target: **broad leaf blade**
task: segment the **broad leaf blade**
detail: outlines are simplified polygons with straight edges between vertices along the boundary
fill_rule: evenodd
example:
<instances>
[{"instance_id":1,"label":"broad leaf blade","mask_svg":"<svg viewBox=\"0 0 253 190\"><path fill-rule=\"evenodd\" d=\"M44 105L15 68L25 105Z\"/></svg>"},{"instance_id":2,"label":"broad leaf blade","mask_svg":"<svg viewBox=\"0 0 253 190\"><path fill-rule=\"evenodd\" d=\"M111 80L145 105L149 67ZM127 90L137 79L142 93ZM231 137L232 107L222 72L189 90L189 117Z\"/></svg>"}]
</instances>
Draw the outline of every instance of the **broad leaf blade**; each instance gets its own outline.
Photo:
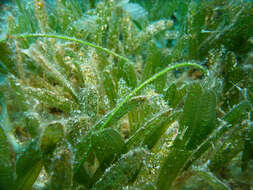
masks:
<instances>
[{"instance_id":1,"label":"broad leaf blade","mask_svg":"<svg viewBox=\"0 0 253 190\"><path fill-rule=\"evenodd\" d=\"M124 140L122 137L116 130L109 128L102 131L96 132L98 133L93 134L92 139L91 137L92 148L94 151L97 158L102 165L102 166L104 169L110 165L113 160L117 159L118 155L119 157L124 150L125 146L125 144Z\"/></svg>"},{"instance_id":2,"label":"broad leaf blade","mask_svg":"<svg viewBox=\"0 0 253 190\"><path fill-rule=\"evenodd\" d=\"M96 181L98 177L103 175L98 173L106 169L109 165L114 160L123 153L125 146L124 140L119 133L112 129L106 129L102 131L95 132L91 130L83 139L77 146L76 151L75 159L76 163L74 167L74 176L76 181L80 183L85 185L86 187L90 187L94 181ZM92 163L90 164L88 160L90 159L94 162L94 158L93 151L95 154L96 158L101 166L101 168L98 168L100 171L96 172L97 168L96 167L95 171L90 171L89 165L91 165L91 170L94 170L92 167L97 163Z\"/></svg>"},{"instance_id":3,"label":"broad leaf blade","mask_svg":"<svg viewBox=\"0 0 253 190\"><path fill-rule=\"evenodd\" d=\"M36 180L42 168L42 161L40 152L38 144L36 141L33 141L27 145L19 156L16 162L16 173L17 175L16 186L18 190L26 190L31 189L32 186Z\"/></svg>"},{"instance_id":4,"label":"broad leaf blade","mask_svg":"<svg viewBox=\"0 0 253 190\"><path fill-rule=\"evenodd\" d=\"M248 129L248 133L246 134L246 138L244 140L244 148L242 158L242 169L244 172L247 168L250 161L253 160L253 126L252 124L253 123L249 124Z\"/></svg>"},{"instance_id":5,"label":"broad leaf blade","mask_svg":"<svg viewBox=\"0 0 253 190\"><path fill-rule=\"evenodd\" d=\"M201 177L203 179L216 190L230 190L232 189L227 186L229 185L227 185L220 180L210 172L206 171L202 169L196 170L195 168L194 172L195 171L197 175Z\"/></svg>"},{"instance_id":6,"label":"broad leaf blade","mask_svg":"<svg viewBox=\"0 0 253 190\"><path fill-rule=\"evenodd\" d=\"M11 160L11 152L7 138L2 127L0 125L0 189L12 189L13 181L13 171Z\"/></svg>"},{"instance_id":7,"label":"broad leaf blade","mask_svg":"<svg viewBox=\"0 0 253 190\"><path fill-rule=\"evenodd\" d=\"M251 106L249 101L242 101L242 102L237 105L236 105L226 114L225 115L222 119L229 124L233 124L232 125L239 123L241 120L242 122L243 117L241 116L245 115L246 112L247 114L247 110L249 110Z\"/></svg>"},{"instance_id":8,"label":"broad leaf blade","mask_svg":"<svg viewBox=\"0 0 253 190\"><path fill-rule=\"evenodd\" d=\"M186 145L186 148L190 150L196 149L207 137L214 129L216 125L216 94L211 90L203 89L199 83L195 83L190 87L186 101L184 107L184 111L182 116L180 120L180 129L181 133L183 133L181 137L184 145Z\"/></svg>"},{"instance_id":9,"label":"broad leaf blade","mask_svg":"<svg viewBox=\"0 0 253 190\"><path fill-rule=\"evenodd\" d=\"M222 137L226 132L234 128L237 125L233 125L231 126L227 125L225 126L221 126L215 130L209 138L196 149L192 155L191 159L188 161L184 169L185 170L188 168L199 158L214 144L218 141L218 139ZM239 104L235 106L234 107L234 108L227 113L223 118L224 121L228 122L228 124L234 124L238 123L244 119L244 117L242 117L247 111L250 107L250 103L248 101L244 101Z\"/></svg>"},{"instance_id":10,"label":"broad leaf blade","mask_svg":"<svg viewBox=\"0 0 253 190\"><path fill-rule=\"evenodd\" d=\"M210 90L203 92L202 96L200 97L199 108L198 110L192 110L193 113L194 111L197 117L198 117L196 121L195 120L196 126L188 126L190 127L194 127L192 134L188 143L187 144L187 149L191 149L195 148L203 142L213 130L215 128L216 124L216 96L214 92Z\"/></svg>"},{"instance_id":11,"label":"broad leaf blade","mask_svg":"<svg viewBox=\"0 0 253 190\"><path fill-rule=\"evenodd\" d=\"M129 185L139 172L143 164L143 163L147 156L147 152L142 148L137 148L129 152L121 157L118 162L113 165L109 168L106 171L100 180L93 186L92 190L117 190L121 187L126 186L124 185Z\"/></svg>"},{"instance_id":12,"label":"broad leaf blade","mask_svg":"<svg viewBox=\"0 0 253 190\"><path fill-rule=\"evenodd\" d=\"M73 176L72 169L71 157L69 153L70 152L65 151L54 160L54 168L51 179L50 184L50 189L66 189L66 190L71 188L72 180L72 174Z\"/></svg>"},{"instance_id":13,"label":"broad leaf blade","mask_svg":"<svg viewBox=\"0 0 253 190\"><path fill-rule=\"evenodd\" d=\"M163 133L164 133L171 123L175 121L180 115L182 111L177 111L171 114L171 110L166 110L156 115L150 120L142 127L137 130L136 133L131 136L128 140L126 144L127 145L127 149L129 150L134 147L136 147L141 144L142 140L143 141L143 145L147 145L150 150L156 143L160 138Z\"/></svg>"},{"instance_id":14,"label":"broad leaf blade","mask_svg":"<svg viewBox=\"0 0 253 190\"><path fill-rule=\"evenodd\" d=\"M149 149L152 149L159 140L161 137L166 131L170 125L171 124L179 117L182 112L178 111L179 112L175 112L165 118L160 118L161 120L156 124L152 126L151 125L147 134L146 132L145 138L143 144L143 145L147 145Z\"/></svg>"},{"instance_id":15,"label":"broad leaf blade","mask_svg":"<svg viewBox=\"0 0 253 190\"><path fill-rule=\"evenodd\" d=\"M108 98L110 102L110 106L111 108L115 107L117 98L117 94L115 84L112 77L108 71L104 71L103 74L103 83L104 89Z\"/></svg>"},{"instance_id":16,"label":"broad leaf blade","mask_svg":"<svg viewBox=\"0 0 253 190\"><path fill-rule=\"evenodd\" d=\"M137 87L137 82L138 84L136 69L134 67L133 63L120 62L119 65L120 69L119 67L119 72L120 72L123 78L126 82L129 87L133 88Z\"/></svg>"},{"instance_id":17,"label":"broad leaf blade","mask_svg":"<svg viewBox=\"0 0 253 190\"><path fill-rule=\"evenodd\" d=\"M42 102L50 106L58 108L61 110L62 110L67 113L71 112L71 110L74 110L78 108L78 105L69 99L55 93L55 92L45 89L29 87L25 87L24 90L27 94L34 97L38 99Z\"/></svg>"},{"instance_id":18,"label":"broad leaf blade","mask_svg":"<svg viewBox=\"0 0 253 190\"><path fill-rule=\"evenodd\" d=\"M184 165L189 158L192 152L183 148L178 147L174 147L170 152L166 158L163 162L160 169L159 174L157 181L157 189L160 190L166 190L170 189L171 185L178 175L183 168Z\"/></svg>"},{"instance_id":19,"label":"broad leaf blade","mask_svg":"<svg viewBox=\"0 0 253 190\"><path fill-rule=\"evenodd\" d=\"M64 134L63 127L60 123L51 123L46 127L44 131L41 139L40 142L41 149L44 154L52 153L56 146L59 141L60 141Z\"/></svg>"},{"instance_id":20,"label":"broad leaf blade","mask_svg":"<svg viewBox=\"0 0 253 190\"><path fill-rule=\"evenodd\" d=\"M180 125L179 132L174 143L171 151L165 159L160 170L157 183L158 190L165 190L171 187L172 184L181 171L182 171L192 154L192 150L196 149L208 136L212 132L216 125L216 97L215 93L210 90L204 89L202 87L199 83L195 83L191 86L190 86L184 107L184 111L180 120Z\"/></svg>"},{"instance_id":21,"label":"broad leaf blade","mask_svg":"<svg viewBox=\"0 0 253 190\"><path fill-rule=\"evenodd\" d=\"M126 114L134 109L144 102L146 99L146 97L144 96L137 96L132 98L127 102L129 103L124 104L117 113L117 114L113 116L113 117L110 121L105 127L111 126L112 125L116 122ZM113 112L113 111L103 117L94 127L94 129L98 129L103 126L103 124L107 119Z\"/></svg>"}]
</instances>

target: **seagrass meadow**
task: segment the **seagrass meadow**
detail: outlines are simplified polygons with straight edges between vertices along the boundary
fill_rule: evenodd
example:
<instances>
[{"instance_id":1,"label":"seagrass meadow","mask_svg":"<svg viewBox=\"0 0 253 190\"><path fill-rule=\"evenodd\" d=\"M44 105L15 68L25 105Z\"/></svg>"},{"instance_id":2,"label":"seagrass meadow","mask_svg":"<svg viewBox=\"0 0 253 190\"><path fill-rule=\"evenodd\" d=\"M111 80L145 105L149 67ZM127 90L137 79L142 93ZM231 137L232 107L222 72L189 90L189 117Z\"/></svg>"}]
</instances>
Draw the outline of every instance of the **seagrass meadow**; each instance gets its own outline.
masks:
<instances>
[{"instance_id":1,"label":"seagrass meadow","mask_svg":"<svg viewBox=\"0 0 253 190\"><path fill-rule=\"evenodd\" d=\"M17 0L0 2L0 190L253 190L253 124L252 120L253 86L253 0L247 0Z\"/></svg>"}]
</instances>

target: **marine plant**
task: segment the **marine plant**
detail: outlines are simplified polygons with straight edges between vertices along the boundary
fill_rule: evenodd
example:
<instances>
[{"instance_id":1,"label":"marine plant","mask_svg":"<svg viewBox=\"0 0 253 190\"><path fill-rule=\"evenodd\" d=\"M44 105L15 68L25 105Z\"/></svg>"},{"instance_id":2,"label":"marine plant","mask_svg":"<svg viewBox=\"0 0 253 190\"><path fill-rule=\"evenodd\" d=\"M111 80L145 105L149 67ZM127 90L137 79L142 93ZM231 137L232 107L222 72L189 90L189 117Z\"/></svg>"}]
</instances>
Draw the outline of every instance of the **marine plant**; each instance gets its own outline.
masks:
<instances>
[{"instance_id":1,"label":"marine plant","mask_svg":"<svg viewBox=\"0 0 253 190\"><path fill-rule=\"evenodd\" d=\"M158 1L126 0L58 0L52 1L40 0L16 1L8 6L9 11L1 14L0 59L0 190L119 190L127 190L210 189L221 190L253 188L253 126L252 119L253 85L253 29L253 2L245 0L217 0L209 1L187 0L162 0Z\"/></svg>"}]
</instances>

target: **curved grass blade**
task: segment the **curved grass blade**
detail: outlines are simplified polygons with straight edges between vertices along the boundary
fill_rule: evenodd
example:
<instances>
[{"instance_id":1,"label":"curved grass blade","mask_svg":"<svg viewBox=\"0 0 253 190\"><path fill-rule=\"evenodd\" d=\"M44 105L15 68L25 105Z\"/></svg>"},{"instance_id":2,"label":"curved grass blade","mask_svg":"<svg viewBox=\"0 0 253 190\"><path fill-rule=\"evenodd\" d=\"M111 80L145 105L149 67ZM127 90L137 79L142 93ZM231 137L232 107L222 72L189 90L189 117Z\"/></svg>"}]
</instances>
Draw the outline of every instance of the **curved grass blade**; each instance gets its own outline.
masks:
<instances>
[{"instance_id":1,"label":"curved grass blade","mask_svg":"<svg viewBox=\"0 0 253 190\"><path fill-rule=\"evenodd\" d=\"M136 88L121 101L118 105L108 116L108 117L101 127L101 129L102 129L107 126L110 121L115 117L117 113L121 108L123 106L128 102L131 97L132 97L139 91L144 87L160 77L161 76L170 71L173 70L183 67L195 67L201 70L204 74L208 74L208 71L203 67L202 66L195 63L186 62L184 63L180 63L173 65L170 66L164 69L158 73L154 75L141 84Z\"/></svg>"},{"instance_id":2,"label":"curved grass blade","mask_svg":"<svg viewBox=\"0 0 253 190\"><path fill-rule=\"evenodd\" d=\"M145 81L133 90L130 94L126 96L123 100L108 116L108 117L101 127L101 129L105 128L114 117L124 104L126 104L130 98L131 98L139 91L144 87L152 82L161 76L170 71L173 70L183 67L195 67L199 69L207 76L208 72L205 68L198 64L189 62L184 62L186 63L180 63L173 65L170 66L164 69L151 77ZM95 48L101 50L118 58L127 62L132 63L128 59L112 51L94 44L79 39L73 38L66 36L51 34L21 34L19 35L15 35L16 38L24 38L37 37L54 38L72 41Z\"/></svg>"},{"instance_id":3,"label":"curved grass blade","mask_svg":"<svg viewBox=\"0 0 253 190\"><path fill-rule=\"evenodd\" d=\"M86 46L89 46L99 50L103 51L116 57L126 62L131 62L131 61L124 57L106 48L101 47L95 44L82 40L66 36L54 34L22 34L18 35L15 35L16 38L27 38L36 37L53 38L65 40L76 42L82 44Z\"/></svg>"},{"instance_id":4,"label":"curved grass blade","mask_svg":"<svg viewBox=\"0 0 253 190\"><path fill-rule=\"evenodd\" d=\"M136 105L128 106L127 102L134 96L134 94L140 90L148 84L149 84L160 76L168 72L169 71L179 68L189 66L196 67L203 71L206 75L208 72L206 69L199 65L194 63L180 63L182 64L178 64L170 66L155 75L147 80L139 86L133 90L130 94L126 96L116 108L97 123L93 128L95 130L101 130L108 126L119 119L120 118L128 112L130 107L136 107ZM87 158L91 149L90 142L90 140L92 133L91 131L88 136L86 135L85 139L80 143L77 149L81 152L79 156L77 157L81 157L81 160L74 170L75 174L77 174L80 170L80 169L84 162Z\"/></svg>"}]
</instances>

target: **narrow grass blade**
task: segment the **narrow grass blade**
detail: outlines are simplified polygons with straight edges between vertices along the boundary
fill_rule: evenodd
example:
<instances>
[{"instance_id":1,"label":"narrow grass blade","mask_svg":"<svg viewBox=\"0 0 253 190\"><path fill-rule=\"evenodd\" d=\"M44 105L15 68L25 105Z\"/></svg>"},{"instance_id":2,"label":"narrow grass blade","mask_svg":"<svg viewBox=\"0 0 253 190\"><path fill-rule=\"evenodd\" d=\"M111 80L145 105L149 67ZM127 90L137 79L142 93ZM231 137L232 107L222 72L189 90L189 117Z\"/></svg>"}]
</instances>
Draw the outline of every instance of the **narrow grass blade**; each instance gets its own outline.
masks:
<instances>
[{"instance_id":1,"label":"narrow grass blade","mask_svg":"<svg viewBox=\"0 0 253 190\"><path fill-rule=\"evenodd\" d=\"M127 96L125 98L111 113L101 127L102 128L104 128L116 114L124 104L128 102L128 100L132 97L140 90L148 84L149 84L155 80L169 71L174 70L178 68L185 67L195 67L201 70L204 74L208 74L208 72L205 68L198 64L187 62L183 63L181 63L169 66L158 73L154 75L150 78L137 87ZM109 54L111 54L118 58L127 62L132 63L128 59L113 52L105 48L103 48L97 45L81 40L74 38L70 38L72 37L58 35L50 34L21 34L19 35L15 35L16 38L24 38L37 37L54 38L72 41L80 43L103 51ZM171 21L168 21L169 25L172 25Z\"/></svg>"},{"instance_id":2,"label":"narrow grass blade","mask_svg":"<svg viewBox=\"0 0 253 190\"><path fill-rule=\"evenodd\" d=\"M16 38L27 38L36 37L53 38L61 39L65 40L72 41L82 44L86 46L89 46L99 50L103 51L116 57L126 62L131 62L126 58L108 49L104 48L92 43L82 40L66 36L54 34L22 34L18 35L15 35Z\"/></svg>"}]
</instances>

